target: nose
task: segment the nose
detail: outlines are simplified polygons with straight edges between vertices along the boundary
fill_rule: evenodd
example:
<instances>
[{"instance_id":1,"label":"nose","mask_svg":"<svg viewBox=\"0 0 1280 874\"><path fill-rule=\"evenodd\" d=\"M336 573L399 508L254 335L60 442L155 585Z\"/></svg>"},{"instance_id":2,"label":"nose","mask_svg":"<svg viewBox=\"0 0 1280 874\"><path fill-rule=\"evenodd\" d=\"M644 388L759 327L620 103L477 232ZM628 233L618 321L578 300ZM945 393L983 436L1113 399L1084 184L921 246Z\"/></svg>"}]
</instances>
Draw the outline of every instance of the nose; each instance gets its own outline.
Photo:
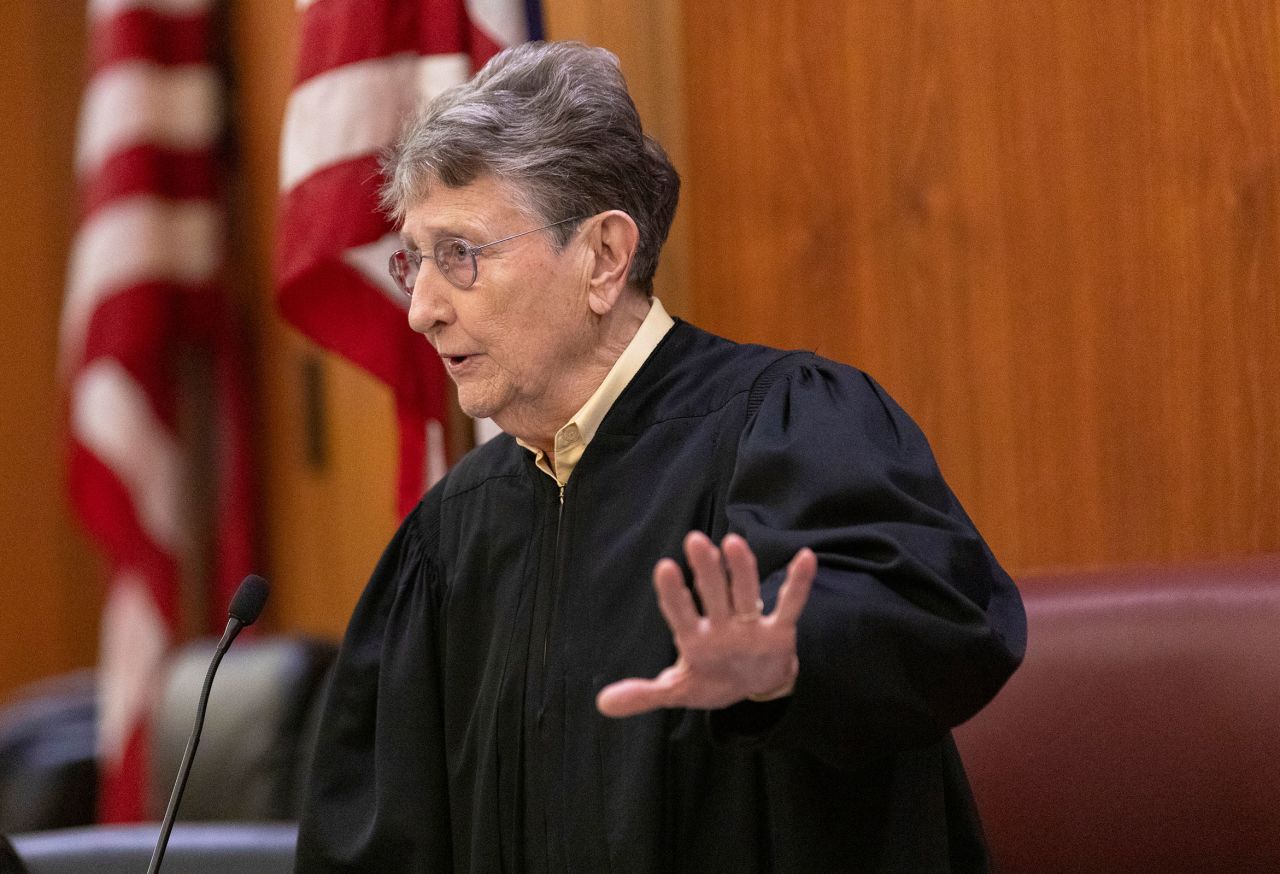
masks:
<instances>
[{"instance_id":1,"label":"nose","mask_svg":"<svg viewBox=\"0 0 1280 874\"><path fill-rule=\"evenodd\" d=\"M432 263L424 263L418 273L410 301L408 320L412 329L431 338L439 329L451 323L456 318L451 299L452 288Z\"/></svg>"}]
</instances>

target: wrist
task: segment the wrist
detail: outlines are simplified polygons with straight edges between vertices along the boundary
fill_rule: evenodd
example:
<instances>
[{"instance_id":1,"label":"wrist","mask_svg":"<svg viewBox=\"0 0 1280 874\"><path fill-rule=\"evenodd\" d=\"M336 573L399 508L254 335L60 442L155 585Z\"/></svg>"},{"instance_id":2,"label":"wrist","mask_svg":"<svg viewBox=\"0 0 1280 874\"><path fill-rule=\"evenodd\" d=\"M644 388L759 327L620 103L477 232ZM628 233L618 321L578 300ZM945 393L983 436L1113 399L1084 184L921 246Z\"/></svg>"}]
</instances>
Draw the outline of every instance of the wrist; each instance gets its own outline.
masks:
<instances>
[{"instance_id":1,"label":"wrist","mask_svg":"<svg viewBox=\"0 0 1280 874\"><path fill-rule=\"evenodd\" d=\"M747 700L760 703L776 700L793 694L798 671L798 660L794 659L787 678L784 682L773 688L765 691L748 695Z\"/></svg>"}]
</instances>

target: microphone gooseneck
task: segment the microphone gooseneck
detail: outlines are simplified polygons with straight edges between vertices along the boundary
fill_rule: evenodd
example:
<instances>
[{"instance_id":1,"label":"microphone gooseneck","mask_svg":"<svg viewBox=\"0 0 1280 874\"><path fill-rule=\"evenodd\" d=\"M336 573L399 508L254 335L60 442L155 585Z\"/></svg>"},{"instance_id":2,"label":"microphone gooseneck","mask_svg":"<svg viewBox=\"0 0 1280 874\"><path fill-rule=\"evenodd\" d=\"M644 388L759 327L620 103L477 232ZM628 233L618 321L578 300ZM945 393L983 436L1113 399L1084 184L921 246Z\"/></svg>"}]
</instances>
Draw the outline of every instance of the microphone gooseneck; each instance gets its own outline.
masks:
<instances>
[{"instance_id":1,"label":"microphone gooseneck","mask_svg":"<svg viewBox=\"0 0 1280 874\"><path fill-rule=\"evenodd\" d=\"M160 833L147 870L147 874L157 874L163 859L199 741L204 721L213 680L222 659L239 632L256 621L262 610L269 593L269 586L261 576L249 575L241 583L231 601L227 625L217 646L206 675L199 699L195 723L184 752L162 823Z\"/></svg>"}]
</instances>

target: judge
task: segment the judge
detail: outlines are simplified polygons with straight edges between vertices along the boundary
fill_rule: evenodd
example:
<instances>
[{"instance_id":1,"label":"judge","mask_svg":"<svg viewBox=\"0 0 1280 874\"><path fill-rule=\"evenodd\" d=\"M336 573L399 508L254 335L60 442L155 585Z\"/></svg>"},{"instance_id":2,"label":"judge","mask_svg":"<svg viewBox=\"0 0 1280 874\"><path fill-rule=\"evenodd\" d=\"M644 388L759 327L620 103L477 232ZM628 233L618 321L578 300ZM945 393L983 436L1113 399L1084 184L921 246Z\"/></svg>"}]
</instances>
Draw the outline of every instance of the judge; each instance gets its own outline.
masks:
<instances>
[{"instance_id":1,"label":"judge","mask_svg":"<svg viewBox=\"0 0 1280 874\"><path fill-rule=\"evenodd\" d=\"M664 872L980 871L988 865L978 818L949 729L981 709L1021 661L1026 627L1018 594L943 480L921 431L875 381L857 370L810 354L737 344L670 317L653 293L653 274L676 207L680 179L659 145L645 134L612 54L570 43L518 45L427 106L386 159L384 204L401 226L405 247L391 258L391 272L409 297L409 322L439 353L468 415L492 418L506 433L471 452L421 500L389 545L350 621L324 714L298 839L299 872ZM778 250L798 266L821 252Z\"/></svg>"}]
</instances>

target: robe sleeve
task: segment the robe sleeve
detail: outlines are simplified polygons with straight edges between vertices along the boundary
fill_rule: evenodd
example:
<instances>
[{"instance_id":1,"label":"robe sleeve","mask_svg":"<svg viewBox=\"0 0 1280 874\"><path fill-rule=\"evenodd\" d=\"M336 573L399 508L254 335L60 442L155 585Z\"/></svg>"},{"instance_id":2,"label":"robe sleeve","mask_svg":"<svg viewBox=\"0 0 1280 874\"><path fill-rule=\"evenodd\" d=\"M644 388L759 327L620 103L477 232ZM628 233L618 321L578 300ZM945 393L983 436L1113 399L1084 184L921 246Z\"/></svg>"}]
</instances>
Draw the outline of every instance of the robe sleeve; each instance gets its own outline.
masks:
<instances>
[{"instance_id":1,"label":"robe sleeve","mask_svg":"<svg viewBox=\"0 0 1280 874\"><path fill-rule=\"evenodd\" d=\"M348 625L327 695L315 754L306 789L299 832L296 871L312 873L346 871L445 871L452 864L441 721L440 673L435 634L439 612L438 576L434 554L429 495L425 504L407 518L381 557Z\"/></svg>"},{"instance_id":2,"label":"robe sleeve","mask_svg":"<svg viewBox=\"0 0 1280 874\"><path fill-rule=\"evenodd\" d=\"M804 546L815 550L819 568L796 634L799 669L793 696L780 702L743 703L711 715L712 731L721 737L751 735L767 748L801 749L836 768L849 769L898 750L934 743L990 700L1021 661L1025 645L1025 619L1019 595L942 478L922 432L877 383L853 368L809 356L764 390L743 431L725 502L729 528L745 537L756 553L761 570L763 599L771 610L789 560Z\"/></svg>"}]
</instances>

